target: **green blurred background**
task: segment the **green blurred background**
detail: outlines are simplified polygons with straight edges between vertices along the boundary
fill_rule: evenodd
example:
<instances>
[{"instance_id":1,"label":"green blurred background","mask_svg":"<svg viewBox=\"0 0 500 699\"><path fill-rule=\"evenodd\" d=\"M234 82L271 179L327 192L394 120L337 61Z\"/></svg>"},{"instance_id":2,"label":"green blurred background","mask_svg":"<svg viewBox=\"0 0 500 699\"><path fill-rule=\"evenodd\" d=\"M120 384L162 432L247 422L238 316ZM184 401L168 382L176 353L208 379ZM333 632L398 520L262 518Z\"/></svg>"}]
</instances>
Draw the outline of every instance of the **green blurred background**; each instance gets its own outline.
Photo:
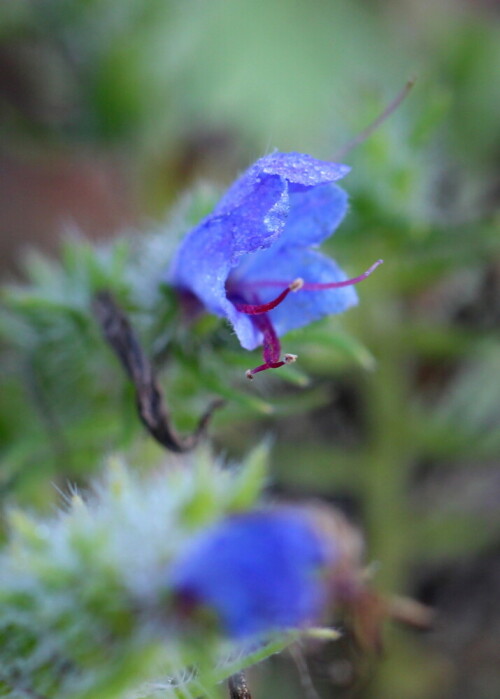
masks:
<instances>
[{"instance_id":1,"label":"green blurred background","mask_svg":"<svg viewBox=\"0 0 500 699\"><path fill-rule=\"evenodd\" d=\"M163 380L180 429L189 429L209 396L219 392L231 401L218 417L213 432L218 449L237 458L271 434L273 490L286 496L321 496L340 506L365 530L368 560L379 562L373 584L383 592L410 595L437 608L435 628L424 633L387 625L382 657L363 654L348 633L342 642L304 650L315 687L324 697L492 699L500 694L500 339L499 132L500 5L484 0L273 0L5 0L0 6L0 262L5 280L29 279L33 295L20 304L7 294L8 311L0 324L5 384L0 395L1 487L6 499L46 510L54 501L52 481L85 480L106 450L130 447L135 415L123 406L132 398L110 356L94 360L84 318L72 310L73 327L58 325L40 299L52 283L65 302L88 287L86 250L66 251L61 273L37 258L23 264L27 247L54 253L65 235L103 240L161 225L187 189L205 179L221 189L252 161L272 149L304 151L327 160L381 112L409 78L417 76L416 86L398 111L370 139L345 157L354 170L344 182L352 200L349 216L326 248L354 275L382 256L386 264L359 289L361 305L341 319L331 319L286 337L284 349L300 353L298 368L245 385L240 375L253 361L212 318L173 341L173 365ZM304 697L295 666L285 656L254 671L255 696ZM145 339L153 349L162 333L156 327ZM202 359L195 352L206 342L211 346Z\"/></svg>"}]
</instances>

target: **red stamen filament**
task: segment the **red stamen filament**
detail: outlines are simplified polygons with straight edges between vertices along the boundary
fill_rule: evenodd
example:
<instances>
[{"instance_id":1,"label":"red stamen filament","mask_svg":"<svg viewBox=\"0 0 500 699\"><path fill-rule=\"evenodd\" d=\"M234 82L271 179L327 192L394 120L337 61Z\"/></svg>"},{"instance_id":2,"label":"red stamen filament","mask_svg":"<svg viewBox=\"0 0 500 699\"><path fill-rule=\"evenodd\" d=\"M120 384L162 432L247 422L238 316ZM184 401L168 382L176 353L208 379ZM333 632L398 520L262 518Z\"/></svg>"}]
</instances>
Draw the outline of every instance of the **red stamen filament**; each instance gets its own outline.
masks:
<instances>
[{"instance_id":1,"label":"red stamen filament","mask_svg":"<svg viewBox=\"0 0 500 699\"><path fill-rule=\"evenodd\" d=\"M254 374L270 369L276 369L296 361L297 356L292 354L285 354L282 361L280 358L281 345L275 330L268 316L264 314L259 314L252 320L263 335L263 356L265 363L258 366L251 370L247 370L246 375L248 379L253 379Z\"/></svg>"},{"instance_id":2,"label":"red stamen filament","mask_svg":"<svg viewBox=\"0 0 500 699\"><path fill-rule=\"evenodd\" d=\"M256 315L263 314L277 307L287 297L290 292L295 292L303 287L303 280L299 278L288 285L276 298L269 302L262 304L250 304L234 303L235 308L241 312L250 315Z\"/></svg>"},{"instance_id":3,"label":"red stamen filament","mask_svg":"<svg viewBox=\"0 0 500 699\"><path fill-rule=\"evenodd\" d=\"M299 288L305 291L316 291L340 288L357 284L368 277L383 263L383 259L379 259L367 270L362 274L354 278L338 282L329 282L323 283L307 282L305 280ZM242 287L250 287L254 288L259 287L284 286L287 285L287 281L271 280L260 280L255 282L250 282L241 284ZM285 290L288 294L289 288ZM278 305L281 301L275 304Z\"/></svg>"},{"instance_id":4,"label":"red stamen filament","mask_svg":"<svg viewBox=\"0 0 500 699\"><path fill-rule=\"evenodd\" d=\"M271 321L267 315L262 315L255 318L253 322L262 333L263 335L263 358L266 364L274 364L280 361L281 344L273 325Z\"/></svg>"},{"instance_id":5,"label":"red stamen filament","mask_svg":"<svg viewBox=\"0 0 500 699\"><path fill-rule=\"evenodd\" d=\"M371 275L384 261L380 259L371 266L371 267L362 274L357 277L340 282L322 283L304 283L302 289L311 291L333 289L354 285L362 281Z\"/></svg>"},{"instance_id":6,"label":"red stamen filament","mask_svg":"<svg viewBox=\"0 0 500 699\"><path fill-rule=\"evenodd\" d=\"M263 353L264 363L252 369L246 371L247 379L253 379L254 375L265 370L278 368L296 361L297 356L293 354L286 354L280 360L281 344L267 312L275 308L284 301L290 292L295 292L301 289L308 291L317 291L340 288L356 284L362 281L372 274L384 261L380 259L360 276L343 281L326 283L305 282L299 277L289 284L281 281L265 280L253 283L243 284L244 287L287 286L273 301L262 304L250 304L234 303L236 309L241 312L253 316L253 322L263 335Z\"/></svg>"}]
</instances>

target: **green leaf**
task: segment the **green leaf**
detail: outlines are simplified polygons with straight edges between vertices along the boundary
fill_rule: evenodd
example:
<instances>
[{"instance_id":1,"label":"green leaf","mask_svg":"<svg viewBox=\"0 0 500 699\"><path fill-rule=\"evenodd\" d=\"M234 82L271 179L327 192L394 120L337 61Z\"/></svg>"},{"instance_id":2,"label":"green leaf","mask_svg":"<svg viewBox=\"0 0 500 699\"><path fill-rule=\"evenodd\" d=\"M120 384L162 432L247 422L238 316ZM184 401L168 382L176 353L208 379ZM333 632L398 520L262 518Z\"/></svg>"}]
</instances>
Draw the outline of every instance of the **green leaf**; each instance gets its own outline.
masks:
<instances>
[{"instance_id":1,"label":"green leaf","mask_svg":"<svg viewBox=\"0 0 500 699\"><path fill-rule=\"evenodd\" d=\"M269 473L269 464L271 445L270 440L266 439L254 448L246 458L237 472L234 482L234 487L229 505L230 509L235 511L246 510L253 506L256 502L266 483Z\"/></svg>"}]
</instances>

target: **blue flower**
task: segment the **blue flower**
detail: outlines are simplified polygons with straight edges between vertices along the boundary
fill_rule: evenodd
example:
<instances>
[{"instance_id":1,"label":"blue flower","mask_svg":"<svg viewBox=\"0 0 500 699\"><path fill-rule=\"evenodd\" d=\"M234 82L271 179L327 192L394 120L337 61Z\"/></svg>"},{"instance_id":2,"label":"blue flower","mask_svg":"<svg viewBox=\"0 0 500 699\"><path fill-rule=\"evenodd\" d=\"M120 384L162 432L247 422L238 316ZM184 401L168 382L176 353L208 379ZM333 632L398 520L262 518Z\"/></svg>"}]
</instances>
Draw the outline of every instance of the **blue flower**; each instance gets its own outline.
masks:
<instances>
[{"instance_id":1,"label":"blue flower","mask_svg":"<svg viewBox=\"0 0 500 699\"><path fill-rule=\"evenodd\" d=\"M317 619L326 598L326 578L320 574L326 571L336 557L336 552L315 527L312 518L303 511L291 509L260 511L233 516L213 526L190 543L178 560L174 562L169 575L169 582L178 603L183 609L206 608L215 613L224 631L234 639L265 634L271 631L303 627Z\"/></svg>"},{"instance_id":2,"label":"blue flower","mask_svg":"<svg viewBox=\"0 0 500 699\"><path fill-rule=\"evenodd\" d=\"M264 364L248 372L249 379L260 370L278 367L295 359L295 355L286 355L282 360L279 337L293 329L301 327L326 315L340 313L357 303L357 296L351 285L366 277L379 263L359 277L349 280L337 264L314 249L336 229L347 211L347 194L333 183L347 174L349 168L345 165L322 161L305 154L275 152L258 160L232 185L210 215L203 219L184 239L173 261L170 278L175 287L192 293L208 311L230 321L242 346L251 350L263 344Z\"/></svg>"}]
</instances>

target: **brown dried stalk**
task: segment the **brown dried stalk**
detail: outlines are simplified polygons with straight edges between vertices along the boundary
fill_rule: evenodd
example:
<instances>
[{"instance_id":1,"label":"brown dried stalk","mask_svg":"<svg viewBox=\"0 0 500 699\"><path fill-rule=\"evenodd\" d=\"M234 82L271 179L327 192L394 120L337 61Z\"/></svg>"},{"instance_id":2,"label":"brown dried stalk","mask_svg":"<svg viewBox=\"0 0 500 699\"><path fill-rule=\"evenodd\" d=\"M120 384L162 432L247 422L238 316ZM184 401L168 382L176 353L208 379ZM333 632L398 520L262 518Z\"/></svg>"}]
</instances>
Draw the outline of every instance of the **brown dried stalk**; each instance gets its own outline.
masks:
<instances>
[{"instance_id":1,"label":"brown dried stalk","mask_svg":"<svg viewBox=\"0 0 500 699\"><path fill-rule=\"evenodd\" d=\"M135 388L137 408L140 419L151 436L160 444L171 451L178 453L186 452L194 448L204 436L208 425L215 410L221 407L225 402L220 399L213 401L200 419L197 428L191 435L184 437L179 436L173 427L162 393L151 364L141 347L128 318L118 305L109 291L100 291L95 296L93 302L93 310L104 337L117 356Z\"/></svg>"}]
</instances>

